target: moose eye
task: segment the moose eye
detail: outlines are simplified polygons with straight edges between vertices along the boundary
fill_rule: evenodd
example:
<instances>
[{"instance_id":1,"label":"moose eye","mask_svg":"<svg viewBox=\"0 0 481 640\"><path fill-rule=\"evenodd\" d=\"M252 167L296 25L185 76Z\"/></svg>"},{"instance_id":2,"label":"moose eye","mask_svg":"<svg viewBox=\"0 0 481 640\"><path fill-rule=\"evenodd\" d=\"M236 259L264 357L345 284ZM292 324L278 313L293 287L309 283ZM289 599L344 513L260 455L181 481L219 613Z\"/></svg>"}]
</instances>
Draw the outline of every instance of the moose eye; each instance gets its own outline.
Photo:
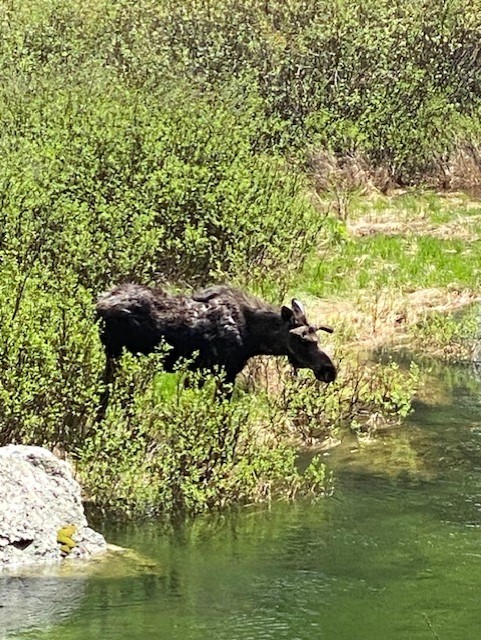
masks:
<instances>
[{"instance_id":1,"label":"moose eye","mask_svg":"<svg viewBox=\"0 0 481 640\"><path fill-rule=\"evenodd\" d=\"M308 332L304 332L301 334L294 334L296 341L298 344L306 347L313 343L312 335L311 337Z\"/></svg>"}]
</instances>

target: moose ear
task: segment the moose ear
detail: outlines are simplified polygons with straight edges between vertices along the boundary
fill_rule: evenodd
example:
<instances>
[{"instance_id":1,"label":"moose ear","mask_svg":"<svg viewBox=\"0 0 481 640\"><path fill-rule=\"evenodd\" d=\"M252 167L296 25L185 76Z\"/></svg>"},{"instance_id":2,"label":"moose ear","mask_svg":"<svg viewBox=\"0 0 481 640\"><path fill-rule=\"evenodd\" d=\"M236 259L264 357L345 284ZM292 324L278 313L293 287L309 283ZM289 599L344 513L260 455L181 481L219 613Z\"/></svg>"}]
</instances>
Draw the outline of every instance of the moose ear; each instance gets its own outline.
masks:
<instances>
[{"instance_id":1,"label":"moose ear","mask_svg":"<svg viewBox=\"0 0 481 640\"><path fill-rule=\"evenodd\" d=\"M293 318L294 318L294 314L293 310L286 306L281 307L281 315L282 319L286 322L292 322Z\"/></svg>"},{"instance_id":2,"label":"moose ear","mask_svg":"<svg viewBox=\"0 0 481 640\"><path fill-rule=\"evenodd\" d=\"M298 300L296 299L292 299L292 308L296 321L307 325L307 321L303 304Z\"/></svg>"}]
</instances>

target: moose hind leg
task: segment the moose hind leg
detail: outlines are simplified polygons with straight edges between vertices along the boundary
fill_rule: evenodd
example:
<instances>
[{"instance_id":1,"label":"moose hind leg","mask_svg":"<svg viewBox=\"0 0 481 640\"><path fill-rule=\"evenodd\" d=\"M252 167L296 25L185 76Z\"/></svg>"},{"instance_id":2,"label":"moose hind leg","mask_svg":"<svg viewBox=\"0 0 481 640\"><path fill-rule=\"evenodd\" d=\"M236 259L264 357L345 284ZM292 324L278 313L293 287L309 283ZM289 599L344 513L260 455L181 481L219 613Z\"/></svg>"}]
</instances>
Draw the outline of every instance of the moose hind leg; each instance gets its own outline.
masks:
<instances>
[{"instance_id":1,"label":"moose hind leg","mask_svg":"<svg viewBox=\"0 0 481 640\"><path fill-rule=\"evenodd\" d=\"M96 422L102 422L105 417L110 397L111 389L115 378L115 374L118 367L118 363L117 359L111 356L107 356L106 363L103 375L103 381L102 379L103 388L99 398L99 403L97 409Z\"/></svg>"}]
</instances>

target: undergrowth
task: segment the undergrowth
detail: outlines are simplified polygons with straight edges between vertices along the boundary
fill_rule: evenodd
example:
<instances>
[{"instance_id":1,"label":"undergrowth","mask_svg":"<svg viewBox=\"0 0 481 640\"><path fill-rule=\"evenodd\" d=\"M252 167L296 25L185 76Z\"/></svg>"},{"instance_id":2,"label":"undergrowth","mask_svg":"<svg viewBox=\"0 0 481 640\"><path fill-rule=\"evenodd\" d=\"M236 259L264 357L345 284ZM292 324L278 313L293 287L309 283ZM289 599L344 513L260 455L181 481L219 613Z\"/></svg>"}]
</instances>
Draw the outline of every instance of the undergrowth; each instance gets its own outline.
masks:
<instances>
[{"instance_id":1,"label":"undergrowth","mask_svg":"<svg viewBox=\"0 0 481 640\"><path fill-rule=\"evenodd\" d=\"M319 459L314 458L308 468L301 473L297 466L297 447L286 440L284 424L274 421L265 421L264 412L256 397L239 392L233 402L215 399L218 380L211 376L202 386L197 375L183 371L155 376L156 355L140 361L124 356L122 372L115 384L105 420L99 425L94 423L84 442L77 452L77 468L88 498L96 508L121 517L187 514L194 515L207 510L218 510L234 504L243 504L314 492L317 496L332 490L332 479Z\"/></svg>"},{"instance_id":2,"label":"undergrowth","mask_svg":"<svg viewBox=\"0 0 481 640\"><path fill-rule=\"evenodd\" d=\"M431 354L442 360L452 362L478 362L481 355L479 337L480 330L479 321L479 309L474 305L462 313L450 313L446 314L436 313L425 314L410 330L410 339L414 349L418 349L427 354Z\"/></svg>"},{"instance_id":3,"label":"undergrowth","mask_svg":"<svg viewBox=\"0 0 481 640\"><path fill-rule=\"evenodd\" d=\"M237 388L233 402L215 400L216 380L210 377L206 384L199 386L197 376L181 371L176 374L155 375L156 355L140 361L124 356L122 373L116 383L105 420L101 425L94 425L78 451L78 470L88 497L95 507L123 517L152 515L197 514L207 510L218 510L228 506L303 495L323 495L332 492L333 479L319 456L314 456L307 469L300 470L298 463L299 447L318 445L341 434L344 429L373 435L378 428L397 422L409 412L419 378L416 367L406 373L393 363L386 366L343 360L341 374L337 382L327 387L315 381L306 372L293 379L287 366L280 366L270 372L269 385L278 384L278 390L268 389L258 376L248 378L258 393L248 393Z\"/></svg>"}]
</instances>

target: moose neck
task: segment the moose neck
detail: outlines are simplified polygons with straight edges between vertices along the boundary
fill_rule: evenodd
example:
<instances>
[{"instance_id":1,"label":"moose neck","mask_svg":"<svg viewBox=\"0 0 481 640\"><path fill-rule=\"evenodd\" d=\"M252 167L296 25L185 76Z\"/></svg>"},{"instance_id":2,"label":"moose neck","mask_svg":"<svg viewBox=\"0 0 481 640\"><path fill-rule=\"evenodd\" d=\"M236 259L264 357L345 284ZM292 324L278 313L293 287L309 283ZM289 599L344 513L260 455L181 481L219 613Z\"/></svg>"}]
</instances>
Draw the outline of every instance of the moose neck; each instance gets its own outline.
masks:
<instances>
[{"instance_id":1,"label":"moose neck","mask_svg":"<svg viewBox=\"0 0 481 640\"><path fill-rule=\"evenodd\" d=\"M286 335L286 325L280 314L272 309L257 309L245 311L246 327L245 344L249 352L249 357L257 355L287 355Z\"/></svg>"}]
</instances>

